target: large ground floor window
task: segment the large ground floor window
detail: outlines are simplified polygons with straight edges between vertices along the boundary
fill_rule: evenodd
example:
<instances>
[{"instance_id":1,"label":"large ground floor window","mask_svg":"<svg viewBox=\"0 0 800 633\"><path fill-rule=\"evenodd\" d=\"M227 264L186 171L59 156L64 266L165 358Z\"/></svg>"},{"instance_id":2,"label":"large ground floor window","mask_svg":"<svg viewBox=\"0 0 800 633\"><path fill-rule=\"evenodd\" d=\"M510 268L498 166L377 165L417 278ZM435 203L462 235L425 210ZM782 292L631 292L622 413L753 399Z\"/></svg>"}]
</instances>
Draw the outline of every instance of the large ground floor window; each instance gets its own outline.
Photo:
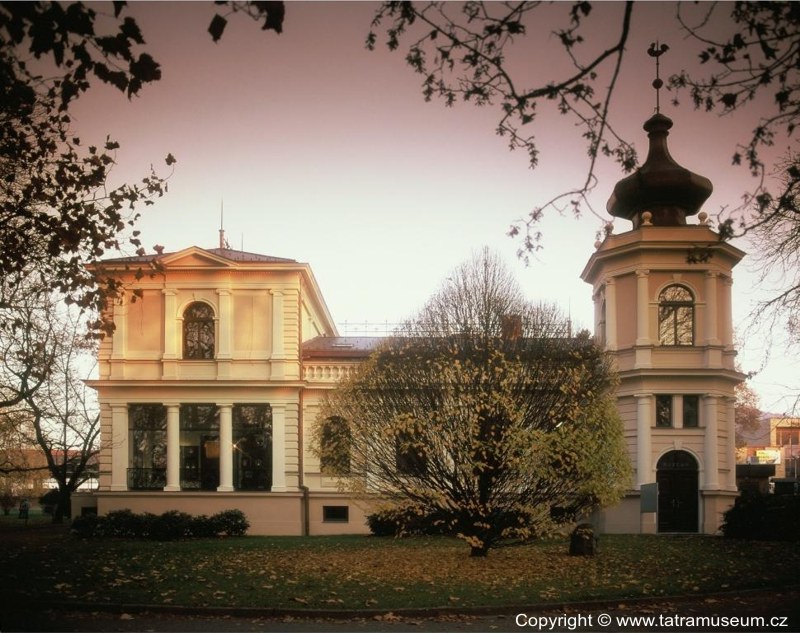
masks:
<instances>
[{"instance_id":1,"label":"large ground floor window","mask_svg":"<svg viewBox=\"0 0 800 633\"><path fill-rule=\"evenodd\" d=\"M164 488L166 481L167 451L166 433L167 429L166 408L159 404L130 404L129 409L129 432L130 462L127 476L129 488L138 490L157 489Z\"/></svg>"},{"instance_id":2,"label":"large ground floor window","mask_svg":"<svg viewBox=\"0 0 800 633\"><path fill-rule=\"evenodd\" d=\"M220 457L219 412L216 405L202 404L181 404L180 409L180 475L181 489L217 490L220 479Z\"/></svg>"},{"instance_id":3,"label":"large ground floor window","mask_svg":"<svg viewBox=\"0 0 800 633\"><path fill-rule=\"evenodd\" d=\"M219 405L204 403L183 403L166 406L162 404L128 404L128 437L127 488L131 490L213 490L271 491L273 484L273 411L268 403L243 403ZM170 445L169 439L174 431L177 441Z\"/></svg>"},{"instance_id":4,"label":"large ground floor window","mask_svg":"<svg viewBox=\"0 0 800 633\"><path fill-rule=\"evenodd\" d=\"M270 490L272 483L272 410L268 404L242 404L233 406L233 481L235 490Z\"/></svg>"}]
</instances>

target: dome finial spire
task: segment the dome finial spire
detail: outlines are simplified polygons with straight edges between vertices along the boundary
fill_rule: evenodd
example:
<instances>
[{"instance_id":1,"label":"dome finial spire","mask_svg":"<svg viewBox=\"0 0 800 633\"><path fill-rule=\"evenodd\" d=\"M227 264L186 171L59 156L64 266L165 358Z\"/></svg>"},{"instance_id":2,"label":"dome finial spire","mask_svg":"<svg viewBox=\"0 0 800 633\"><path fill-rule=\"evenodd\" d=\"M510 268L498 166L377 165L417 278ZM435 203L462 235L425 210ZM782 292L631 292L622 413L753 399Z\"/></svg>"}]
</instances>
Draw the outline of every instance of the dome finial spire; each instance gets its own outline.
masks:
<instances>
[{"instance_id":1,"label":"dome finial spire","mask_svg":"<svg viewBox=\"0 0 800 633\"><path fill-rule=\"evenodd\" d=\"M660 56L670 49L667 44L661 44L657 41L650 44L650 47L647 52L650 56L655 58L656 64L656 78L653 80L652 85L656 91L656 113L660 113L660 90L663 86L663 82L660 78Z\"/></svg>"}]
</instances>

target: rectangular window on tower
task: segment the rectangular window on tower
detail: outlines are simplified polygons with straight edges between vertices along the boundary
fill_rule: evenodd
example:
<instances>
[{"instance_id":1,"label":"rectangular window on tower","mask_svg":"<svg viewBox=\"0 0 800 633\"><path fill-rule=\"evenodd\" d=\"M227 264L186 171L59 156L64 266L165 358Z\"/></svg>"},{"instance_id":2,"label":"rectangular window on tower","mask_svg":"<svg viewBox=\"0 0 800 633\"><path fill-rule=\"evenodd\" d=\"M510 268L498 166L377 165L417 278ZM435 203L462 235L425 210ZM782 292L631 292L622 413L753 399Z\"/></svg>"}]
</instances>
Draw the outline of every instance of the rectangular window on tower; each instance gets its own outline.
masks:
<instances>
[{"instance_id":1,"label":"rectangular window on tower","mask_svg":"<svg viewBox=\"0 0 800 633\"><path fill-rule=\"evenodd\" d=\"M656 427L663 428L668 428L673 426L672 419L672 401L673 399L671 395L656 395Z\"/></svg>"},{"instance_id":2,"label":"rectangular window on tower","mask_svg":"<svg viewBox=\"0 0 800 633\"><path fill-rule=\"evenodd\" d=\"M695 395L685 395L683 398L683 428L697 428L699 425L699 396Z\"/></svg>"}]
</instances>

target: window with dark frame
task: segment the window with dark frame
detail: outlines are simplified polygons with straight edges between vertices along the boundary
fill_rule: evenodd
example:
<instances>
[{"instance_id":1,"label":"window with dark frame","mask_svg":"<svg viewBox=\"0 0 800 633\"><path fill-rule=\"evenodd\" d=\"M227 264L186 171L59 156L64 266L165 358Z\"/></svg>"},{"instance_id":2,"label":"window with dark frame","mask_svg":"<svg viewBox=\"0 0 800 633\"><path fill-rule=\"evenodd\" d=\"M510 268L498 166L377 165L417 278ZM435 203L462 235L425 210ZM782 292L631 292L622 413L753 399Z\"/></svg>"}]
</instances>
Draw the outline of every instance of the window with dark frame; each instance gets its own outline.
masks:
<instances>
[{"instance_id":1,"label":"window with dark frame","mask_svg":"<svg viewBox=\"0 0 800 633\"><path fill-rule=\"evenodd\" d=\"M656 427L663 428L668 428L673 426L672 421L672 395L656 395Z\"/></svg>"},{"instance_id":2,"label":"window with dark frame","mask_svg":"<svg viewBox=\"0 0 800 633\"><path fill-rule=\"evenodd\" d=\"M694 344L694 300L690 291L682 285L670 285L659 294L659 340L662 346L690 346Z\"/></svg>"},{"instance_id":3,"label":"window with dark frame","mask_svg":"<svg viewBox=\"0 0 800 633\"><path fill-rule=\"evenodd\" d=\"M232 433L233 437L233 477L235 490L270 491L272 483L272 410L270 404L238 404L233 407Z\"/></svg>"},{"instance_id":4,"label":"window with dark frame","mask_svg":"<svg viewBox=\"0 0 800 633\"><path fill-rule=\"evenodd\" d=\"M695 428L699 427L699 396L695 395L685 395L683 398L683 428Z\"/></svg>"},{"instance_id":5,"label":"window with dark frame","mask_svg":"<svg viewBox=\"0 0 800 633\"><path fill-rule=\"evenodd\" d=\"M147 490L162 489L166 484L167 440L166 409L162 404L130 404L128 410L129 438L131 450L131 462L128 471L128 488L138 490Z\"/></svg>"},{"instance_id":6,"label":"window with dark frame","mask_svg":"<svg viewBox=\"0 0 800 633\"><path fill-rule=\"evenodd\" d=\"M323 507L323 522L330 523L345 523L349 522L349 506L339 506L327 505Z\"/></svg>"},{"instance_id":7,"label":"window with dark frame","mask_svg":"<svg viewBox=\"0 0 800 633\"><path fill-rule=\"evenodd\" d=\"M215 404L180 404L180 483L182 489L216 490L219 485L220 477L219 466L220 462L219 411Z\"/></svg>"},{"instance_id":8,"label":"window with dark frame","mask_svg":"<svg viewBox=\"0 0 800 633\"><path fill-rule=\"evenodd\" d=\"M215 333L214 312L210 305L203 302L194 302L185 309L183 316L183 358L195 360L213 359L215 354Z\"/></svg>"}]
</instances>

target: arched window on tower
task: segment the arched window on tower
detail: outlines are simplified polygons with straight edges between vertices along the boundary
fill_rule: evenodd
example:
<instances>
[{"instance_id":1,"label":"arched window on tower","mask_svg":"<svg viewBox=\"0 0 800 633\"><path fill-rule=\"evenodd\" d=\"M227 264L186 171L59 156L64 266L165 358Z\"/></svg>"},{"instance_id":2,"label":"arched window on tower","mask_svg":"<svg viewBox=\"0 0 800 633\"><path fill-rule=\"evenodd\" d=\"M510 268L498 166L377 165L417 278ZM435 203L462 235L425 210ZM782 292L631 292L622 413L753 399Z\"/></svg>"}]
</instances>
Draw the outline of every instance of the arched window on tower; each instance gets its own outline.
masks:
<instances>
[{"instance_id":1,"label":"arched window on tower","mask_svg":"<svg viewBox=\"0 0 800 633\"><path fill-rule=\"evenodd\" d=\"M692 294L685 286L675 284L666 287L659 295L659 340L661 345L680 346L694 345L694 299Z\"/></svg>"},{"instance_id":2,"label":"arched window on tower","mask_svg":"<svg viewBox=\"0 0 800 633\"><path fill-rule=\"evenodd\" d=\"M215 326L213 309L208 304L201 302L194 302L185 309L183 316L183 359L213 359L215 351Z\"/></svg>"}]
</instances>

